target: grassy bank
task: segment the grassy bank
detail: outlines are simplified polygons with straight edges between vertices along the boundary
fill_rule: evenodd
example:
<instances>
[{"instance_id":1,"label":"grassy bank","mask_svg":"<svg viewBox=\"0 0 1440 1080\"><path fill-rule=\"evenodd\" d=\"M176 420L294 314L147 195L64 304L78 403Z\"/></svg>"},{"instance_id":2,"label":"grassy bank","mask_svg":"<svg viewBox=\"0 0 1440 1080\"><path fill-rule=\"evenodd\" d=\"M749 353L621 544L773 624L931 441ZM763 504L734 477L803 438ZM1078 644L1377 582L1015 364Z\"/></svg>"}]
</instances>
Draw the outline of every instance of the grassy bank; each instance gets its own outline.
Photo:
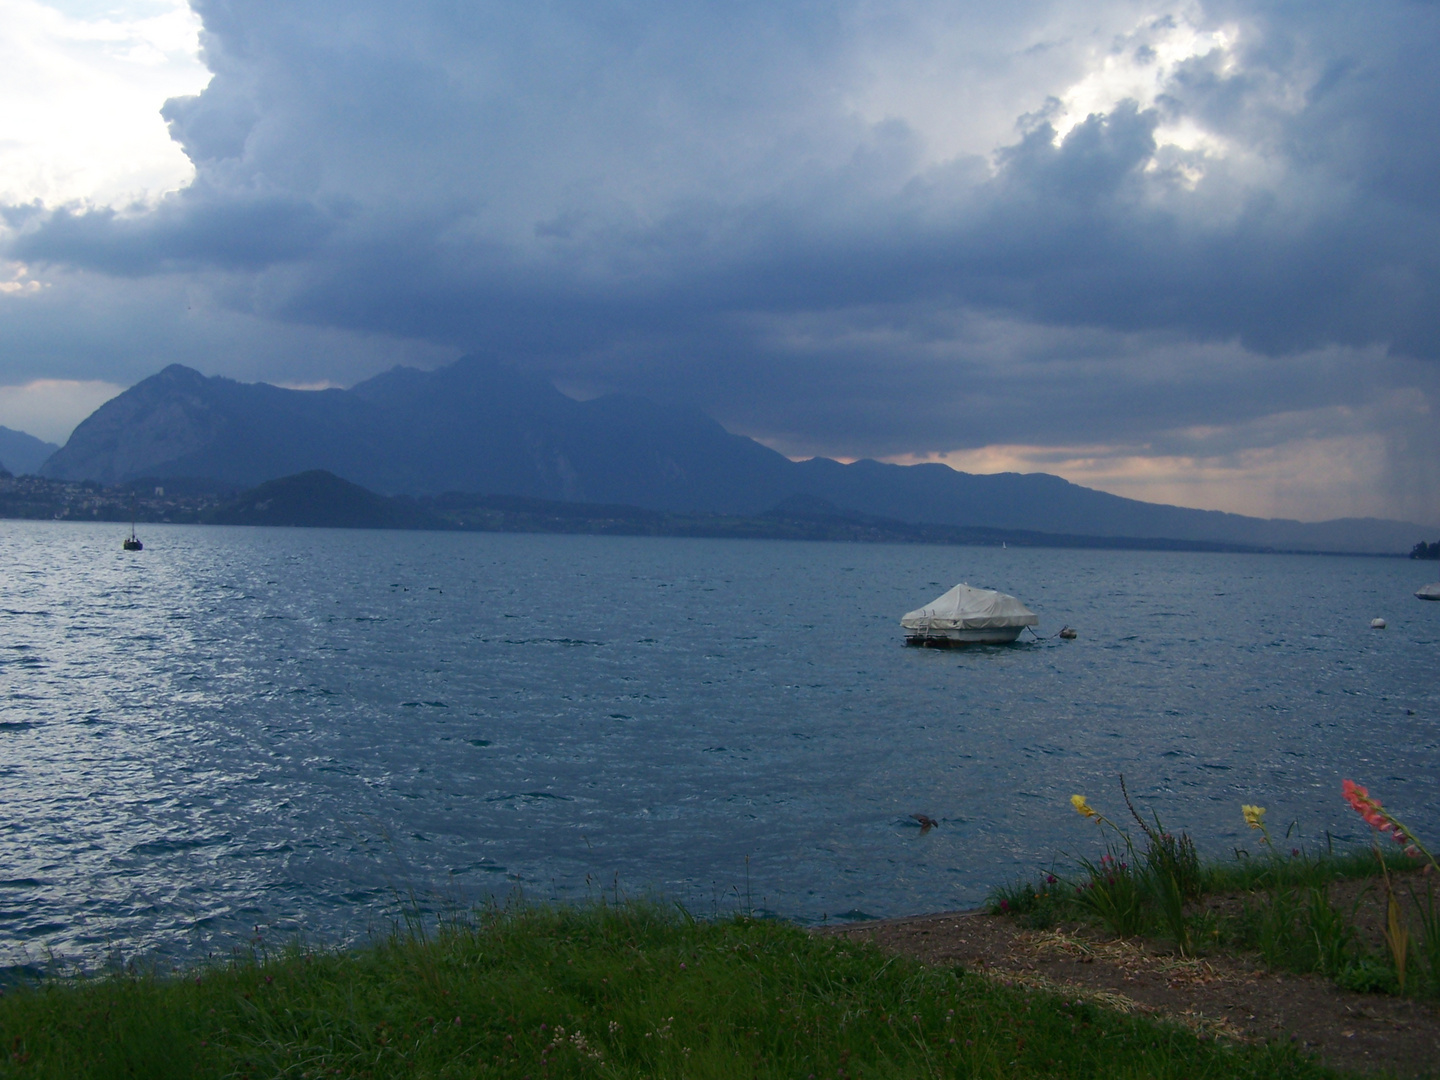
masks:
<instances>
[{"instance_id":1,"label":"grassy bank","mask_svg":"<svg viewBox=\"0 0 1440 1080\"><path fill-rule=\"evenodd\" d=\"M1276 846L1265 825L1262 807L1242 808L1259 836L1256 852L1237 851L1230 861L1201 861L1188 835L1169 833L1157 819L1147 823L1125 798L1136 828L1128 831L1096 812L1077 795L1076 810L1100 823L1103 848L1094 857L1078 857L1070 871L1054 871L994 892L987 904L991 913L1012 916L1028 928L1042 929L1064 922L1089 922L1118 938L1145 937L1168 943L1177 953L1192 957L1220 953L1255 953L1270 969L1326 975L1343 989L1440 1000L1440 898L1433 864L1415 848L1356 848L1340 852Z\"/></svg>"},{"instance_id":2,"label":"grassy bank","mask_svg":"<svg viewBox=\"0 0 1440 1080\"><path fill-rule=\"evenodd\" d=\"M169 978L126 975L57 981L0 997L0 1077L513 1077L534 1080L574 1076L847 1078L854 1077L1319 1077L1335 1075L1283 1049L1216 1044L1181 1029L1050 995L1007 988L963 971L928 968L853 942L816 937L787 924L746 919L697 923L677 911L636 906L501 911L424 936L398 935L376 947L340 952L302 952L237 962Z\"/></svg>"}]
</instances>

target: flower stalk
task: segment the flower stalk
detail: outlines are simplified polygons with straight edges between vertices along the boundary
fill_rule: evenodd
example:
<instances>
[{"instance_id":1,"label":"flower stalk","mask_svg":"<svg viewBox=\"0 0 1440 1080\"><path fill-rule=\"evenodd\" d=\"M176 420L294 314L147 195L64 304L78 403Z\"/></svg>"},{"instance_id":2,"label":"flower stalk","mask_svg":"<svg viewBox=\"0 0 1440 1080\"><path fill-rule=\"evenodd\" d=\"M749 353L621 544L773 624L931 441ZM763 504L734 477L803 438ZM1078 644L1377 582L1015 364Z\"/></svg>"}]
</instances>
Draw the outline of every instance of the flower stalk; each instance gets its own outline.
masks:
<instances>
[{"instance_id":1,"label":"flower stalk","mask_svg":"<svg viewBox=\"0 0 1440 1080\"><path fill-rule=\"evenodd\" d=\"M1342 797L1358 814L1380 834L1390 835L1410 858L1425 858L1434 870L1440 871L1435 857L1409 828L1384 809L1380 801L1369 794L1368 789L1346 778L1342 783Z\"/></svg>"}]
</instances>

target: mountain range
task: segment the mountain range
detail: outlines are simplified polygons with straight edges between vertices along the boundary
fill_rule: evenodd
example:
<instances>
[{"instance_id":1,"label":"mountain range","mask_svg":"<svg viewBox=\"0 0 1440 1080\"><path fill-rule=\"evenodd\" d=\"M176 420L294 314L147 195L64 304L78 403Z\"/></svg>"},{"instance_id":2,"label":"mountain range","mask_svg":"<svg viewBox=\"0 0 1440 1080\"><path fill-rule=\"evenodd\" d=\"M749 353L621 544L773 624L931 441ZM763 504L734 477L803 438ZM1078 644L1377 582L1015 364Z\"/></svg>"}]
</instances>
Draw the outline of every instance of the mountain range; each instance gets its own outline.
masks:
<instances>
[{"instance_id":1,"label":"mountain range","mask_svg":"<svg viewBox=\"0 0 1440 1080\"><path fill-rule=\"evenodd\" d=\"M17 475L36 473L43 463L60 448L54 444L47 442L27 433L0 426L0 468Z\"/></svg>"},{"instance_id":2,"label":"mountain range","mask_svg":"<svg viewBox=\"0 0 1440 1080\"><path fill-rule=\"evenodd\" d=\"M139 499L142 520L186 520L212 524L314 527L607 534L611 535L781 539L920 544L1039 547L1254 551L1259 549L1194 541L1102 537L909 523L842 509L816 496L794 495L761 514L751 516L649 510L632 506L559 501L518 496L454 493L420 497L379 495L321 469L269 481L216 504L156 506L147 495ZM31 517L50 517L49 507L37 505ZM59 481L36 480L40 484L64 484ZM63 516L74 516L62 505Z\"/></svg>"},{"instance_id":3,"label":"mountain range","mask_svg":"<svg viewBox=\"0 0 1440 1080\"><path fill-rule=\"evenodd\" d=\"M795 495L822 499L843 510L911 523L1134 538L1155 538L1282 549L1405 553L1426 531L1417 525L1376 519L1348 519L1310 524L1151 504L1094 491L1046 474L969 475L939 464L903 466L865 460L846 465L823 457L797 462L725 428L699 409L615 394L582 402L568 397L543 378L482 357L468 357L431 372L399 367L346 390L301 391L207 376L174 364L99 407L39 469L51 479L115 484L138 479L202 478L244 487L319 468L381 494L423 496L452 492L624 505L660 511L755 515Z\"/></svg>"}]
</instances>

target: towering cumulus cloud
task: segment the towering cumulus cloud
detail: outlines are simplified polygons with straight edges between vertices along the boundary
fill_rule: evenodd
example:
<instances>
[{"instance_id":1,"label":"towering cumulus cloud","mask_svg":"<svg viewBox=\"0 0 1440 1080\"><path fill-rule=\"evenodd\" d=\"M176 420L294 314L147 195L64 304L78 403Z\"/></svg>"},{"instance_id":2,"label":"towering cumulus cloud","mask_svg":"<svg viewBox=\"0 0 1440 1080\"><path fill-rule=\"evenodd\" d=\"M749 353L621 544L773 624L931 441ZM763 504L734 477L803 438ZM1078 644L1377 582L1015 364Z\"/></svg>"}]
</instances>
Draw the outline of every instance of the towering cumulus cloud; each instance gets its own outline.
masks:
<instances>
[{"instance_id":1,"label":"towering cumulus cloud","mask_svg":"<svg viewBox=\"0 0 1440 1080\"><path fill-rule=\"evenodd\" d=\"M164 119L196 170L188 186L144 205L32 204L7 210L3 255L45 288L0 295L16 344L0 383L47 377L131 382L171 360L272 381L348 383L398 361L431 363L475 349L510 357L583 394L618 389L690 401L788 453L946 460L961 466L1043 468L1127 494L1269 514L1373 513L1433 520L1440 514L1440 376L1440 140L1433 137L1440 100L1440 6L1420 2L1151 4L1060 0L1015 6L932 0L480 3L196 0L208 87L164 104Z\"/></svg>"}]
</instances>

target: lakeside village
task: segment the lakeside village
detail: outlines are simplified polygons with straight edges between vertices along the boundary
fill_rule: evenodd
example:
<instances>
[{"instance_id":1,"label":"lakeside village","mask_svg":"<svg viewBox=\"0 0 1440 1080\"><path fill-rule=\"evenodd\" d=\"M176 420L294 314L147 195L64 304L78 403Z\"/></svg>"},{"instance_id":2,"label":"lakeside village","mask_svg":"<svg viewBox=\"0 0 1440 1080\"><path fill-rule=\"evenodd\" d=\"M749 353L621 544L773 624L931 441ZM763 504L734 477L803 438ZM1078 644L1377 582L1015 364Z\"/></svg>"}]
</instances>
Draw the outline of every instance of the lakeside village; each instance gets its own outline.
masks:
<instances>
[{"instance_id":1,"label":"lakeside village","mask_svg":"<svg viewBox=\"0 0 1440 1080\"><path fill-rule=\"evenodd\" d=\"M969 529L873 521L863 524L827 521L799 529L778 527L773 514L757 519L727 517L723 515L669 515L625 507L595 507L530 500L464 496L427 500L424 514L417 514L414 500L384 499L332 477L332 483L367 496L374 504L360 514L329 514L337 494L323 485L294 484L305 476L286 478L247 492L236 485L197 479L142 479L110 487L91 481L57 481L33 475L14 476L0 467L0 519L195 524L222 522L227 524L364 525L499 531L574 532L652 532L678 535L777 536L796 539L946 543L1010 542L1043 546L1096 546L1065 537L987 529ZM314 500L317 514L304 514L277 521L247 513L246 495L259 496L284 487L289 502ZM1408 554L1410 559L1440 561L1440 541L1418 541ZM1232 545L1198 544L1173 545L1180 548L1226 550ZM393 508L375 511L375 505L402 504L398 516ZM631 520L613 520L616 511L630 511ZM240 506L242 513L225 513Z\"/></svg>"},{"instance_id":2,"label":"lakeside village","mask_svg":"<svg viewBox=\"0 0 1440 1080\"><path fill-rule=\"evenodd\" d=\"M153 523L199 523L234 495L236 489L185 481L144 481L126 486L107 487L92 481L70 482L52 480L32 475L15 476L0 470L0 518L43 520L130 522L133 514L138 521Z\"/></svg>"}]
</instances>

